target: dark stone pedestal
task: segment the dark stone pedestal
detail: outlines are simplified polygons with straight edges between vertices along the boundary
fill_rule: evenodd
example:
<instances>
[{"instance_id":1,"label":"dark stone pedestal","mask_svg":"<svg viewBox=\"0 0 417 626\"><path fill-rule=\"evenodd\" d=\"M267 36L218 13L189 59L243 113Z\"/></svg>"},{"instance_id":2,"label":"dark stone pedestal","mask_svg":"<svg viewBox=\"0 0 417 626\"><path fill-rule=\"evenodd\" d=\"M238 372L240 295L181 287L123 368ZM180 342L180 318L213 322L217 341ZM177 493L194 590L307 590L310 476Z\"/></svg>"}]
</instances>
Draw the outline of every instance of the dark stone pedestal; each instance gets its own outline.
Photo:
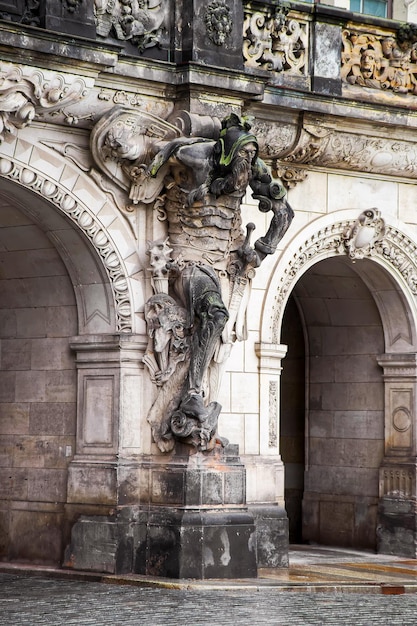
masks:
<instances>
[{"instance_id":1,"label":"dark stone pedestal","mask_svg":"<svg viewBox=\"0 0 417 626\"><path fill-rule=\"evenodd\" d=\"M381 498L378 507L377 538L377 552L383 554L388 554L413 558L417 558L417 504L414 499L397 497L399 498L385 496Z\"/></svg>"},{"instance_id":2,"label":"dark stone pedestal","mask_svg":"<svg viewBox=\"0 0 417 626\"><path fill-rule=\"evenodd\" d=\"M138 505L128 504L118 508L112 517L81 517L73 527L71 543L66 550L65 566L76 569L117 573L135 573L174 578L240 578L257 577L257 543L254 516L246 507L246 471L238 456L238 446L218 448L210 453L189 454L189 448L185 446L167 462L143 461L140 468L142 489L148 499ZM259 553L262 563L267 562L267 543L275 541L279 534L277 519L266 510L256 512L257 524L263 542ZM267 532L268 519L275 519Z\"/></svg>"},{"instance_id":3,"label":"dark stone pedestal","mask_svg":"<svg viewBox=\"0 0 417 626\"><path fill-rule=\"evenodd\" d=\"M257 576L256 552L256 540L253 519L249 514L237 510L227 511L190 511L166 509L150 512L145 541L141 543L136 552L135 573L174 578L193 578L197 579L218 578L251 578Z\"/></svg>"}]
</instances>

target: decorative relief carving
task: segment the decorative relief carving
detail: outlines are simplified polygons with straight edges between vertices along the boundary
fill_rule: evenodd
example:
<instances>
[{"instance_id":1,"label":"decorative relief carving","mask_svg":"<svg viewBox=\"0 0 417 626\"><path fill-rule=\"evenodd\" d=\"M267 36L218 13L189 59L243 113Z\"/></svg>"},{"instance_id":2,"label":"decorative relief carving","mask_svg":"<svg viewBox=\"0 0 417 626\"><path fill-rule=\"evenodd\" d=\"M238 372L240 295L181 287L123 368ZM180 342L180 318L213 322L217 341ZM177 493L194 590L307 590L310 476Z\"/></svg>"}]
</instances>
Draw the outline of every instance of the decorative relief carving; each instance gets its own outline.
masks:
<instances>
[{"instance_id":1,"label":"decorative relief carving","mask_svg":"<svg viewBox=\"0 0 417 626\"><path fill-rule=\"evenodd\" d=\"M17 130L29 124L37 115L41 116L44 111L50 112L59 110L82 99L87 93L87 86L84 80L72 75L56 74L46 71L9 64L1 64L0 69L0 144L4 139L6 133L16 134Z\"/></svg>"},{"instance_id":2,"label":"decorative relief carving","mask_svg":"<svg viewBox=\"0 0 417 626\"><path fill-rule=\"evenodd\" d=\"M281 5L270 7L265 7L264 11L253 11L252 6L246 5L245 10L243 54L246 66L276 72L285 72L299 76L307 74L307 62L308 36L307 23L296 19L288 18L289 9Z\"/></svg>"},{"instance_id":3,"label":"decorative relief carving","mask_svg":"<svg viewBox=\"0 0 417 626\"><path fill-rule=\"evenodd\" d=\"M153 47L160 44L163 31L167 26L169 6L167 0L94 0L94 9L97 27L97 34L103 37L114 36L121 41L129 41L138 47L139 51L143 52L147 48Z\"/></svg>"},{"instance_id":4,"label":"decorative relief carving","mask_svg":"<svg viewBox=\"0 0 417 626\"><path fill-rule=\"evenodd\" d=\"M411 425L411 418L410 411L405 407L399 407L394 411L392 420L394 429L399 432L403 433L410 429Z\"/></svg>"},{"instance_id":5,"label":"decorative relief carving","mask_svg":"<svg viewBox=\"0 0 417 626\"><path fill-rule=\"evenodd\" d=\"M310 122L308 118L301 123L298 139L287 152L285 156L279 157L280 165L288 163L313 164L320 166L387 175L417 178L417 149L415 140L407 141L400 139L371 136L360 132L347 132L340 128L331 128L319 122Z\"/></svg>"},{"instance_id":6,"label":"decorative relief carving","mask_svg":"<svg viewBox=\"0 0 417 626\"><path fill-rule=\"evenodd\" d=\"M132 332L132 310L128 288L128 282L122 265L116 249L101 226L96 220L95 216L77 201L76 197L55 182L15 161L7 158L0 158L0 175L21 184L42 196L54 204L67 216L72 220L90 241L100 257L108 275L114 299L117 330L121 332Z\"/></svg>"},{"instance_id":7,"label":"decorative relief carving","mask_svg":"<svg viewBox=\"0 0 417 626\"><path fill-rule=\"evenodd\" d=\"M343 44L341 78L346 83L374 89L388 90L395 93L404 94L411 93L417 95L417 44L406 37L398 37L394 35L379 35L349 30L344 30L342 34Z\"/></svg>"},{"instance_id":8,"label":"decorative relief carving","mask_svg":"<svg viewBox=\"0 0 417 626\"><path fill-rule=\"evenodd\" d=\"M207 34L210 40L217 46L221 46L230 38L233 26L232 15L230 7L226 4L225 0L214 0L207 6L204 17Z\"/></svg>"},{"instance_id":9,"label":"decorative relief carving","mask_svg":"<svg viewBox=\"0 0 417 626\"><path fill-rule=\"evenodd\" d=\"M255 119L253 123L254 132L258 138L260 152L267 157L271 157L275 158L282 154L287 152L289 147L296 143L298 132L298 128L296 124L292 123L280 123L279 125L262 122L260 122Z\"/></svg>"},{"instance_id":10,"label":"decorative relief carving","mask_svg":"<svg viewBox=\"0 0 417 626\"><path fill-rule=\"evenodd\" d=\"M77 9L82 2L84 0L63 0L64 6L69 13L75 13Z\"/></svg>"},{"instance_id":11,"label":"decorative relief carving","mask_svg":"<svg viewBox=\"0 0 417 626\"><path fill-rule=\"evenodd\" d=\"M269 436L268 443L270 448L276 448L278 443L277 424L278 398L278 381L269 381Z\"/></svg>"},{"instance_id":12,"label":"decorative relief carving","mask_svg":"<svg viewBox=\"0 0 417 626\"><path fill-rule=\"evenodd\" d=\"M284 165L281 165L276 162L273 171L274 175L281 180L286 189L290 189L295 187L298 183L304 181L308 175L308 170Z\"/></svg>"},{"instance_id":13,"label":"decorative relief carving","mask_svg":"<svg viewBox=\"0 0 417 626\"><path fill-rule=\"evenodd\" d=\"M378 209L374 208L363 211L354 224L346 228L342 235L344 246L348 256L352 259L360 259L375 254L376 250L376 244L382 242L385 232L385 222L380 216Z\"/></svg>"},{"instance_id":14,"label":"decorative relief carving","mask_svg":"<svg viewBox=\"0 0 417 626\"><path fill-rule=\"evenodd\" d=\"M335 255L342 254L350 254L352 249L354 258L362 258L366 256L379 257L393 266L401 275L403 279L407 284L412 294L417 296L417 245L404 234L394 228L384 225L375 209L370 209L375 216L374 225L374 240L367 244L362 248L356 244L352 246L352 240L348 234L356 232L360 235L359 242L362 236L360 230L356 230L359 226L365 212L354 222L345 221L337 223L316 232L299 250L288 264L282 276L275 299L271 330L272 342L279 343L279 322L287 296L300 276L305 266L313 259L331 253ZM363 234L365 239L369 234L366 229Z\"/></svg>"},{"instance_id":15,"label":"decorative relief carving","mask_svg":"<svg viewBox=\"0 0 417 626\"><path fill-rule=\"evenodd\" d=\"M411 497L415 495L415 490L414 486L415 484L414 473L410 470L399 468L384 468L383 473L383 495L390 496L396 496Z\"/></svg>"}]
</instances>

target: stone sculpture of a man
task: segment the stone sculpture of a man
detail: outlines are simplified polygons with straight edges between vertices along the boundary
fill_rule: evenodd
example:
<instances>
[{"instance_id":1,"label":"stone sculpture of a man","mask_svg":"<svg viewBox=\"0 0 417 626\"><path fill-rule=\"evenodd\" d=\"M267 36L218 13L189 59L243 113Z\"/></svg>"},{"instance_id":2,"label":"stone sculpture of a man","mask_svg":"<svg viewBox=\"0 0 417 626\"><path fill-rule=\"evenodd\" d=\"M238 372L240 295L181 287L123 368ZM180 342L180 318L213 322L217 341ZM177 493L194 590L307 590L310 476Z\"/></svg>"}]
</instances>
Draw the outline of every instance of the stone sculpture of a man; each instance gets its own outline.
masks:
<instances>
[{"instance_id":1,"label":"stone sculpture of a man","mask_svg":"<svg viewBox=\"0 0 417 626\"><path fill-rule=\"evenodd\" d=\"M233 114L223 121L219 139L215 141L198 138L179 138L167 143L157 155L135 184L152 186L163 194L168 226L168 239L163 242L153 242L149 251L156 292L164 290L169 297L164 306L164 316L155 316L155 295L147 310L153 312L147 316L151 340L145 360L159 384L159 393L148 417L153 429L153 436L161 450L171 450L177 438L203 450L212 448L217 438L217 419L221 408L216 399L221 367L235 339L245 339L245 312L254 270L268 254L274 253L278 243L291 223L293 212L283 196L285 192L281 185L272 179L265 164L258 156L258 143L247 122ZM273 212L269 231L251 247L249 239L254 226L248 223L246 234L242 231L240 205L249 184L261 210ZM164 326L167 339L172 336L173 323L181 324L181 342L182 358L176 354L175 364L169 364L154 342L156 324ZM171 321L169 311L176 309L176 318ZM157 279L162 276L165 280L165 289ZM178 306L185 314L178 316ZM164 375L158 369L169 373Z\"/></svg>"}]
</instances>

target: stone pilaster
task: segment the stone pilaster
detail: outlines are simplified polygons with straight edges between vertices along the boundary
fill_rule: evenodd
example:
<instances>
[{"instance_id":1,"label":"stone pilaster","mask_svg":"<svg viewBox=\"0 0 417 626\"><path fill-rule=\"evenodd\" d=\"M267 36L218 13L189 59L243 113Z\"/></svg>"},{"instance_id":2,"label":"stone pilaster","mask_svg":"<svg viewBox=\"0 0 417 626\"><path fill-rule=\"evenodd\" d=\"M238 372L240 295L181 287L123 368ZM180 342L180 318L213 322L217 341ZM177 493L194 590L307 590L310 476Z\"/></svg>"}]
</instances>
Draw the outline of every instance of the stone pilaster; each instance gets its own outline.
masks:
<instances>
[{"instance_id":1,"label":"stone pilaster","mask_svg":"<svg viewBox=\"0 0 417 626\"><path fill-rule=\"evenodd\" d=\"M248 491L247 496L249 509L254 515L257 532L258 563L260 567L284 567L288 565L288 518L285 510L284 489L284 467L280 454L279 444L280 422L280 379L282 368L281 363L287 352L287 346L262 342L255 345L256 353L259 359L260 434L260 456L245 458L248 476Z\"/></svg>"},{"instance_id":2,"label":"stone pilaster","mask_svg":"<svg viewBox=\"0 0 417 626\"><path fill-rule=\"evenodd\" d=\"M77 379L77 419L76 454L69 468L68 490L67 503L73 506L99 504L111 507L116 505L120 498L119 487L120 477L118 467L120 458L124 459L143 452L140 419L142 404L142 387L143 365L141 360L147 343L141 336L101 335L99 336L80 336L72 339L71 347L76 353Z\"/></svg>"},{"instance_id":3,"label":"stone pilaster","mask_svg":"<svg viewBox=\"0 0 417 626\"><path fill-rule=\"evenodd\" d=\"M416 421L417 395L417 354L388 354L380 357L378 361L384 372L385 392L385 455L380 470L378 520L377 535L379 552L417 558L417 504Z\"/></svg>"}]
</instances>

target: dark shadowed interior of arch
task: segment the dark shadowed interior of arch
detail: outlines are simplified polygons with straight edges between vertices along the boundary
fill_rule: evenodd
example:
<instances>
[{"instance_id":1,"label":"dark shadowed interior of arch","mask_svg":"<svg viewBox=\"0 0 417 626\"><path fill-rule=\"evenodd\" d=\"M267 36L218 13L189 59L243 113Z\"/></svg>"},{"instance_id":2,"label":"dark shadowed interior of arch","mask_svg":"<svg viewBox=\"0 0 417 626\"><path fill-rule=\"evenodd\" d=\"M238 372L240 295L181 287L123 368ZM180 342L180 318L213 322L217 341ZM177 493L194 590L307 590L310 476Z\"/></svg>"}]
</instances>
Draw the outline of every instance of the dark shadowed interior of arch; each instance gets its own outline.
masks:
<instances>
[{"instance_id":1,"label":"dark shadowed interior of arch","mask_svg":"<svg viewBox=\"0 0 417 626\"><path fill-rule=\"evenodd\" d=\"M281 453L285 468L285 496L290 525L290 539L291 543L312 542L329 545L374 549L376 541L376 522L379 467L384 455L384 395L382 373L376 358L384 352L384 335L380 315L373 296L361 276L361 264L354 264L346 257L320 261L304 274L295 286L285 310L281 340L289 348L283 363L281 394Z\"/></svg>"}]
</instances>

